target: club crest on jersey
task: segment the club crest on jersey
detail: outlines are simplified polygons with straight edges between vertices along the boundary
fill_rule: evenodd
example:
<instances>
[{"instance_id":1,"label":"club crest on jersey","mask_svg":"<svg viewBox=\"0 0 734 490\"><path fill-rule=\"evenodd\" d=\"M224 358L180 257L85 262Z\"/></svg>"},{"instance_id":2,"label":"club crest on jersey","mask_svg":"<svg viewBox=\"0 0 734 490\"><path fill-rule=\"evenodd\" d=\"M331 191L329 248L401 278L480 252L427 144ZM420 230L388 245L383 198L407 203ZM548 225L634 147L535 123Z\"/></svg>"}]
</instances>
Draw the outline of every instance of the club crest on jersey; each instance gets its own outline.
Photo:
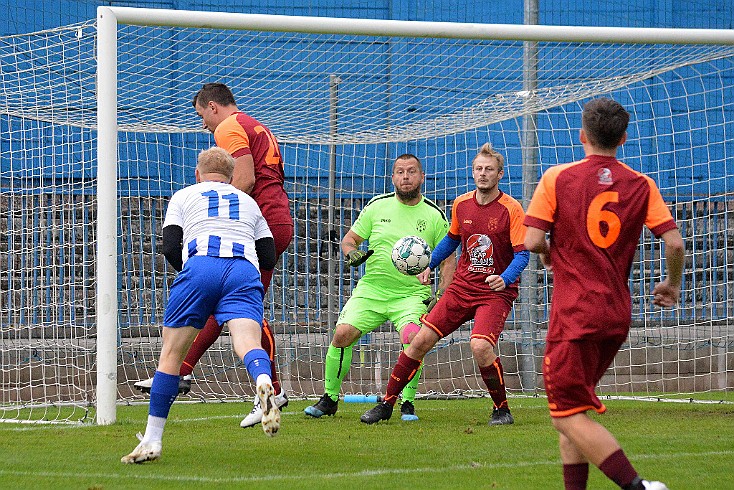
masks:
<instances>
[{"instance_id":1,"label":"club crest on jersey","mask_svg":"<svg viewBox=\"0 0 734 490\"><path fill-rule=\"evenodd\" d=\"M597 172L598 178L598 183L602 185L610 185L613 183L612 174L611 170L607 168L602 168Z\"/></svg>"},{"instance_id":2,"label":"club crest on jersey","mask_svg":"<svg viewBox=\"0 0 734 490\"><path fill-rule=\"evenodd\" d=\"M497 217L489 217L488 220L488 231L491 232L496 231L498 227L499 223L499 218Z\"/></svg>"},{"instance_id":3,"label":"club crest on jersey","mask_svg":"<svg viewBox=\"0 0 734 490\"><path fill-rule=\"evenodd\" d=\"M489 236L482 234L473 234L466 240L467 252L470 262L468 270L472 272L485 273L494 273L493 244Z\"/></svg>"},{"instance_id":4,"label":"club crest on jersey","mask_svg":"<svg viewBox=\"0 0 734 490\"><path fill-rule=\"evenodd\" d=\"M421 232L425 231L427 227L427 223L425 220L421 219L417 221L416 226L416 231Z\"/></svg>"}]
</instances>

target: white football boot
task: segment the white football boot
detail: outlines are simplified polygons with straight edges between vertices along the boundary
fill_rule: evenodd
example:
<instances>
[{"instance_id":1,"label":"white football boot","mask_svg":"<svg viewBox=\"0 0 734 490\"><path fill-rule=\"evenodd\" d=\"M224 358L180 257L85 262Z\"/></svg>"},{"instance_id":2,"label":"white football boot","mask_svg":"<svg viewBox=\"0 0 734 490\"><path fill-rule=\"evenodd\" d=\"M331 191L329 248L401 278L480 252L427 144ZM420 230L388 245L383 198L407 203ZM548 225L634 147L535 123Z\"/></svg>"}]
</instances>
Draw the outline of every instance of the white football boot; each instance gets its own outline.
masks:
<instances>
[{"instance_id":1,"label":"white football boot","mask_svg":"<svg viewBox=\"0 0 734 490\"><path fill-rule=\"evenodd\" d=\"M162 447L161 441L142 442L143 437L139 432L136 437L141 441L135 449L129 454L121 458L121 462L126 464L141 463L148 461L153 461L159 459L161 455Z\"/></svg>"},{"instance_id":2,"label":"white football boot","mask_svg":"<svg viewBox=\"0 0 734 490\"><path fill-rule=\"evenodd\" d=\"M274 388L270 382L266 382L257 386L257 393L262 413L261 423L265 434L272 437L277 433L280 427L280 410L275 400Z\"/></svg>"},{"instance_id":3,"label":"white football boot","mask_svg":"<svg viewBox=\"0 0 734 490\"><path fill-rule=\"evenodd\" d=\"M254 405L250 413L241 421L240 426L243 428L253 427L262 421L263 413L259 397L255 397ZM275 404L280 410L288 405L288 398L284 390L279 394L275 395Z\"/></svg>"},{"instance_id":4,"label":"white football boot","mask_svg":"<svg viewBox=\"0 0 734 490\"><path fill-rule=\"evenodd\" d=\"M658 481L652 481L642 480L643 485L646 490L669 490L667 486L663 483Z\"/></svg>"}]
</instances>

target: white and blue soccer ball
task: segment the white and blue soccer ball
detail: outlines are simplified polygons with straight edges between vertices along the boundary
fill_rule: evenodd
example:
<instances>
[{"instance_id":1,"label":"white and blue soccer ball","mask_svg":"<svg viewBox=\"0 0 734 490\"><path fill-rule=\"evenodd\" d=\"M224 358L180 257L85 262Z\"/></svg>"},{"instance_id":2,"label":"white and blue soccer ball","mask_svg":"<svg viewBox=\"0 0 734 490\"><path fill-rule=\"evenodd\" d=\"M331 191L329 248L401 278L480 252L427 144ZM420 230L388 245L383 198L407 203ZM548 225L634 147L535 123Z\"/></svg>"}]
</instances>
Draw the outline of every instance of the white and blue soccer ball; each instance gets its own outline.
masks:
<instances>
[{"instance_id":1,"label":"white and blue soccer ball","mask_svg":"<svg viewBox=\"0 0 734 490\"><path fill-rule=\"evenodd\" d=\"M394 246L392 252L392 261L397 270L406 275L416 275L423 271L429 265L430 261L431 250L427 242L422 238L418 236L406 236L397 241Z\"/></svg>"}]
</instances>

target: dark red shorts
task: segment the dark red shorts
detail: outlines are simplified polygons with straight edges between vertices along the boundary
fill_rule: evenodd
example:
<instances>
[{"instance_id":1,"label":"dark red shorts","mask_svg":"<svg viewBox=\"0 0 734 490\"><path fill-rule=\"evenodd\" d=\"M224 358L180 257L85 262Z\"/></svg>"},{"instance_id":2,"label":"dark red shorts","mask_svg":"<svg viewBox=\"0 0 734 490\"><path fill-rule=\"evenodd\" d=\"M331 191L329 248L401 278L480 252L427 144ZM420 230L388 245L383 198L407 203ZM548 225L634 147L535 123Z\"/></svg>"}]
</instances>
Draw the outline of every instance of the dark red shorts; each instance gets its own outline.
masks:
<instances>
[{"instance_id":1,"label":"dark red shorts","mask_svg":"<svg viewBox=\"0 0 734 490\"><path fill-rule=\"evenodd\" d=\"M422 324L433 330L442 338L449 335L470 319L474 319L474 324L470 338L477 338L486 340L495 345L504 328L506 319L512 308L513 302L517 295L517 291L513 289L501 291L476 297L468 297L450 285L432 310L421 318Z\"/></svg>"},{"instance_id":2,"label":"dark red shorts","mask_svg":"<svg viewBox=\"0 0 734 490\"><path fill-rule=\"evenodd\" d=\"M615 356L625 339L627 335L596 340L548 341L546 346L543 364L543 378L551 417L564 417L591 410L601 413L607 410L595 393L597 384L613 361Z\"/></svg>"},{"instance_id":3,"label":"dark red shorts","mask_svg":"<svg viewBox=\"0 0 734 490\"><path fill-rule=\"evenodd\" d=\"M275 224L269 226L274 239L276 251L276 257L279 257L289 247L294 235L294 224Z\"/></svg>"}]
</instances>

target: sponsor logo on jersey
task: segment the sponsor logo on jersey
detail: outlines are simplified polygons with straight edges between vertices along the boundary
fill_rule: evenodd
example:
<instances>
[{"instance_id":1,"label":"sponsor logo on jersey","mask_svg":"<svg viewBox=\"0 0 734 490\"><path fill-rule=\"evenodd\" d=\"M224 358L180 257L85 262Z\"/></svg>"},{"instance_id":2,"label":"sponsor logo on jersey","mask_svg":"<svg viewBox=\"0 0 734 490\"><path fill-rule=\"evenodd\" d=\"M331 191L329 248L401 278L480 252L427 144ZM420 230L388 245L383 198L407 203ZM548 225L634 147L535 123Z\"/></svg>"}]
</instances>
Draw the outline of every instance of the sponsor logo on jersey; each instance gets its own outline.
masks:
<instances>
[{"instance_id":1,"label":"sponsor logo on jersey","mask_svg":"<svg viewBox=\"0 0 734 490\"><path fill-rule=\"evenodd\" d=\"M391 221L391 219L387 218L383 218L379 220L381 221L379 222L386 223L390 223Z\"/></svg>"},{"instance_id":2,"label":"sponsor logo on jersey","mask_svg":"<svg viewBox=\"0 0 734 490\"><path fill-rule=\"evenodd\" d=\"M489 236L482 234L472 234L467 240L467 252L470 263L468 267L469 271L474 272L491 274L495 272L493 254L493 244Z\"/></svg>"},{"instance_id":3,"label":"sponsor logo on jersey","mask_svg":"<svg viewBox=\"0 0 734 490\"><path fill-rule=\"evenodd\" d=\"M468 224L470 225L474 222L470 219L464 219L463 222L463 224Z\"/></svg>"},{"instance_id":4,"label":"sponsor logo on jersey","mask_svg":"<svg viewBox=\"0 0 734 490\"><path fill-rule=\"evenodd\" d=\"M607 168L602 168L597 172L598 180L599 185L610 185L613 183L612 174L611 170Z\"/></svg>"}]
</instances>

